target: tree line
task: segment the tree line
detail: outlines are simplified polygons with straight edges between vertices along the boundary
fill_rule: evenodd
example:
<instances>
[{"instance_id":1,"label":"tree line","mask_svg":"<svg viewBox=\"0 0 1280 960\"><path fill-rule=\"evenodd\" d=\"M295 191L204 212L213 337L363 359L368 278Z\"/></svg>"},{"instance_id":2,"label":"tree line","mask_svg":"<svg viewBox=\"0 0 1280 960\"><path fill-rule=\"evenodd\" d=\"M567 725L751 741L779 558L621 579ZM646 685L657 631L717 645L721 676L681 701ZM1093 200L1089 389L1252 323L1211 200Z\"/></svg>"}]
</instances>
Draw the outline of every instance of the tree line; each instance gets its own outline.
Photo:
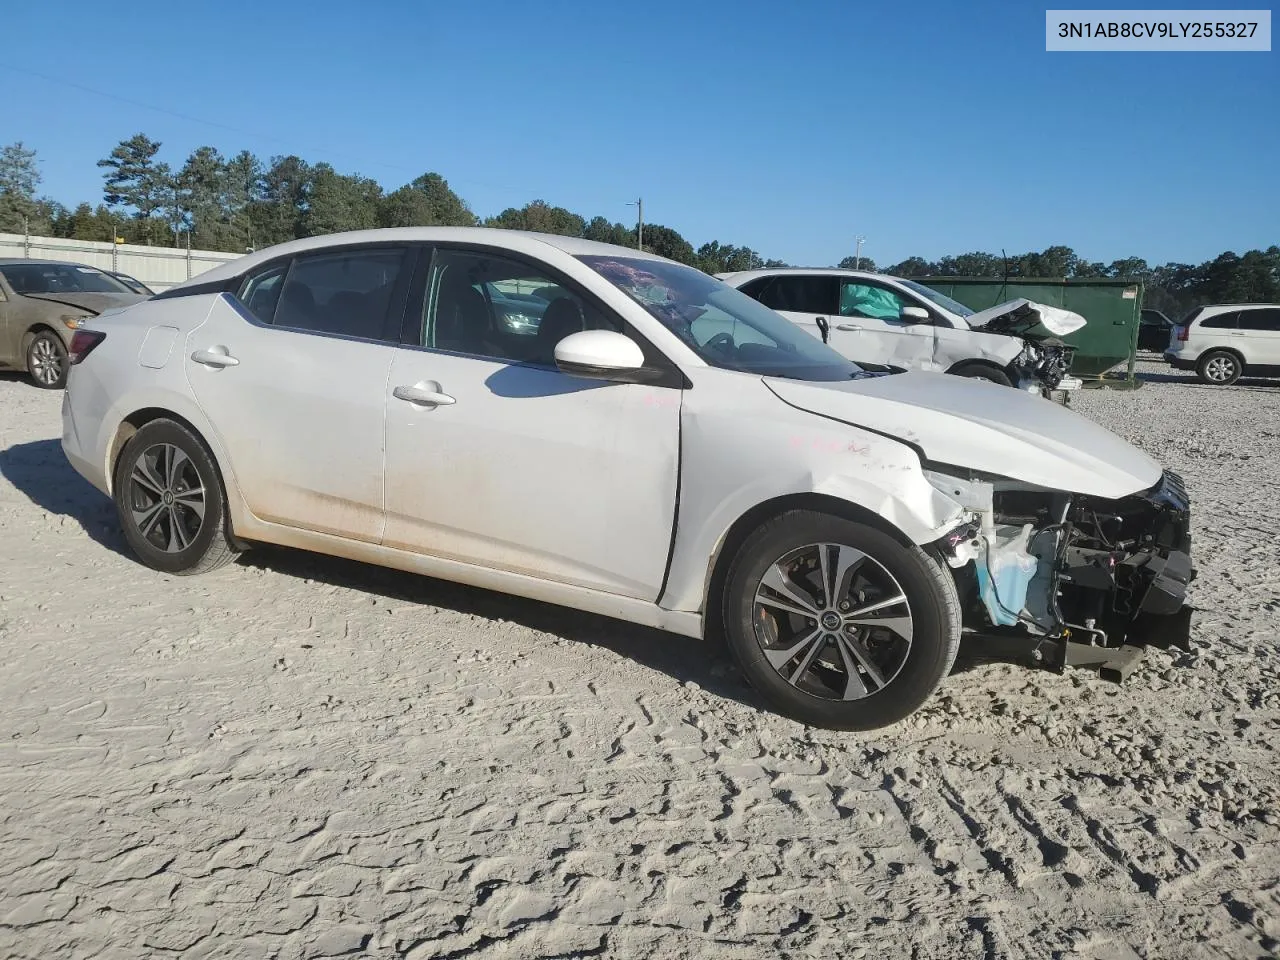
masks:
<instances>
[{"instance_id":1,"label":"tree line","mask_svg":"<svg viewBox=\"0 0 1280 960\"><path fill-rule=\"evenodd\" d=\"M637 229L598 215L590 218L540 200L481 219L438 172L427 172L389 193L371 177L341 173L326 162L310 163L293 154L263 160L246 150L227 157L211 145L195 149L177 169L159 157L162 144L141 133L120 142L99 164L104 176L103 202L78 204L74 209L36 193L41 181L36 152L20 142L0 148L0 231L88 240L122 238L127 242L241 252L298 238L364 228L437 225L482 226L553 233L636 247ZM974 252L932 261L915 256L881 269L883 273L909 277L950 276L1006 278L1112 278L1144 282L1145 304L1176 316L1206 302L1280 302L1280 247L1273 245L1264 251L1228 252L1198 265L1175 263L1152 266L1137 256L1105 263L1086 260L1064 245L1011 256ZM788 265L783 260L767 259L749 247L713 241L695 247L675 229L662 223L643 225L643 249L713 273ZM837 266L877 271L872 258L848 256Z\"/></svg>"}]
</instances>

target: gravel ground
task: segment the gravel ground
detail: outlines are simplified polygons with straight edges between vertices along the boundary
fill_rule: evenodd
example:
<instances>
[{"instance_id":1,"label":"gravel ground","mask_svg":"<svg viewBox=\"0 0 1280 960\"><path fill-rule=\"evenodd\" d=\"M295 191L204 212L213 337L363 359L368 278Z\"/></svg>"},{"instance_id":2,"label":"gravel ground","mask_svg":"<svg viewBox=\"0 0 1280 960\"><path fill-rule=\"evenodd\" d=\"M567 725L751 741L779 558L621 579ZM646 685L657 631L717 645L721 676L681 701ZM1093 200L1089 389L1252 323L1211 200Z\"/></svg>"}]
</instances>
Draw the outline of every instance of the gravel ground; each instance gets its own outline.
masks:
<instances>
[{"instance_id":1,"label":"gravel ground","mask_svg":"<svg viewBox=\"0 0 1280 960\"><path fill-rule=\"evenodd\" d=\"M206 577L175 578L146 570L126 554L109 502L72 472L58 449L60 396L0 377L0 955L10 957L269 957L832 956L1181 958L1274 956L1280 945L1280 781L1274 743L1280 715L1275 617L1280 600L1280 386L1256 382L1211 389L1149 363L1141 391L1084 393L1074 406L1144 447L1185 477L1195 503L1199 608L1193 654L1153 652L1124 686L996 664L956 672L929 706L900 726L868 736L813 731L760 710L719 651L699 642L480 591L299 553L263 550Z\"/></svg>"}]
</instances>

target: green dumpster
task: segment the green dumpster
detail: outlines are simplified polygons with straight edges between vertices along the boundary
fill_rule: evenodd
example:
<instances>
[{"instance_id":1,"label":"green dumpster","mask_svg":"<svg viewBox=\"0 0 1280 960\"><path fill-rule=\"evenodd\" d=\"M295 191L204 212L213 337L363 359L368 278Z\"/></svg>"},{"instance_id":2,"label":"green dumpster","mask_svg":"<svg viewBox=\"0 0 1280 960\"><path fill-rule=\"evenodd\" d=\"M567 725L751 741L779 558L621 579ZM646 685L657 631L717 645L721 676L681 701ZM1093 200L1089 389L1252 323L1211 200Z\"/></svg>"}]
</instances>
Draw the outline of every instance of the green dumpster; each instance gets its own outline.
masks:
<instances>
[{"instance_id":1,"label":"green dumpster","mask_svg":"<svg viewBox=\"0 0 1280 960\"><path fill-rule=\"evenodd\" d=\"M1086 319L1088 325L1063 339L1076 349L1071 372L1080 378L1095 379L1121 365L1125 365L1125 380L1132 382L1143 291L1142 283L1136 281L1107 279L1014 279L950 277L925 277L916 280L978 311L1012 300L1023 298L1079 313Z\"/></svg>"}]
</instances>

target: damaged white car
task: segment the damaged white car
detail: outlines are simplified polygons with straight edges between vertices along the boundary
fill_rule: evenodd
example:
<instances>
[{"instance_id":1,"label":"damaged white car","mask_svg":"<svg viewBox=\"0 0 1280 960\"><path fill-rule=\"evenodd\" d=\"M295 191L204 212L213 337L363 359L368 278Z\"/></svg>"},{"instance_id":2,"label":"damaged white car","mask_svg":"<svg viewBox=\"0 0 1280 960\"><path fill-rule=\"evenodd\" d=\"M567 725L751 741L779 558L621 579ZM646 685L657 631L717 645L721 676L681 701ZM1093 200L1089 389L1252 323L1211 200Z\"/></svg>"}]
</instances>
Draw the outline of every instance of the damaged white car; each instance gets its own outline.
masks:
<instances>
[{"instance_id":1,"label":"damaged white car","mask_svg":"<svg viewBox=\"0 0 1280 960\"><path fill-rule=\"evenodd\" d=\"M765 304L855 362L892 368L940 372L989 381L1043 395L1062 397L1081 387L1080 379L1069 375L1074 350L1059 339L1087 325L1078 313L1020 298L977 312L931 288L908 279L861 271L805 269L771 269L716 274L718 278Z\"/></svg>"},{"instance_id":2,"label":"damaged white car","mask_svg":"<svg viewBox=\"0 0 1280 960\"><path fill-rule=\"evenodd\" d=\"M1078 662L1122 677L1142 644L1187 641L1190 610L1183 601L1191 575L1188 497L1179 480L1119 437L1062 407L990 384L926 373L870 374L748 296L687 266L632 250L563 237L474 228L409 228L339 234L291 242L235 260L134 306L84 322L72 342L61 445L74 468L114 501L127 543L146 565L175 574L206 572L256 543L281 544L439 577L700 637L722 634L744 673L770 707L813 726L860 730L892 723L919 708L949 673L963 635L992 654L1054 669ZM502 303L534 290L546 303L531 331L501 321Z\"/></svg>"}]
</instances>

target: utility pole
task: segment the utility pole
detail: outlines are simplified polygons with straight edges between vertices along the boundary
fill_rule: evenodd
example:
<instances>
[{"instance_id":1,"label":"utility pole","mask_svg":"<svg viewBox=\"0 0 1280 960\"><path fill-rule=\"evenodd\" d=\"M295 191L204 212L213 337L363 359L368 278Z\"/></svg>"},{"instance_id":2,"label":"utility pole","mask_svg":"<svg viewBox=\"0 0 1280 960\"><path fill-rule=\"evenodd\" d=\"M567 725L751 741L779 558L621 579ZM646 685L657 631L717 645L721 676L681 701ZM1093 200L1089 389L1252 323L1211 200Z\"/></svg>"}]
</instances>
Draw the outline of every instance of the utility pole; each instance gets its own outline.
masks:
<instances>
[{"instance_id":1,"label":"utility pole","mask_svg":"<svg viewBox=\"0 0 1280 960\"><path fill-rule=\"evenodd\" d=\"M860 269L861 249L862 246L865 241L865 237L857 235L856 240L855 265L855 269Z\"/></svg>"},{"instance_id":2,"label":"utility pole","mask_svg":"<svg viewBox=\"0 0 1280 960\"><path fill-rule=\"evenodd\" d=\"M642 198L638 198L637 201L630 202L626 205L636 205L638 209L637 244L637 248L643 250L643 205Z\"/></svg>"}]
</instances>

